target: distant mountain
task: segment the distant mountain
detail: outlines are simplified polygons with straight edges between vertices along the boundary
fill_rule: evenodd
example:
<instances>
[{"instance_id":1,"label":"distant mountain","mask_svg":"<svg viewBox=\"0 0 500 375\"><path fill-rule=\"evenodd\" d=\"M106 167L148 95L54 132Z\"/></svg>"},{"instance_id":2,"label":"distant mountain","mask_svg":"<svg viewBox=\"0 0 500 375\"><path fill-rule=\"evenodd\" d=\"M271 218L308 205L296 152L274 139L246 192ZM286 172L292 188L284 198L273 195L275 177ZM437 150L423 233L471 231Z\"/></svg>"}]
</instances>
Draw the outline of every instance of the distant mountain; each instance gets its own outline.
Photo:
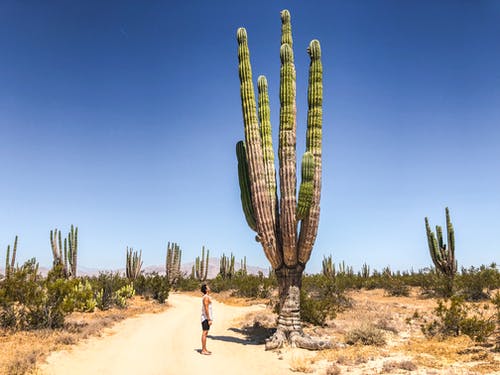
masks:
<instances>
[{"instance_id":1,"label":"distant mountain","mask_svg":"<svg viewBox=\"0 0 500 375\"><path fill-rule=\"evenodd\" d=\"M121 274L125 274L125 268L115 269L102 269L79 266L77 273L78 276L97 276L101 272L109 271L112 272L118 272ZM209 258L208 278L210 279L216 277L219 272L220 264L220 258L213 257L215 258ZM157 272L159 274L165 274L165 265L153 265L142 268L145 273ZM256 275L261 271L266 277L268 274L268 269L256 266L251 266L247 265L247 273ZM181 265L181 272L188 276L190 275L195 262L189 262ZM39 266L39 272L45 277L50 269L50 268ZM240 266L239 262L235 262L235 271L239 270ZM4 276L5 272L3 267L0 267L0 274Z\"/></svg>"}]
</instances>

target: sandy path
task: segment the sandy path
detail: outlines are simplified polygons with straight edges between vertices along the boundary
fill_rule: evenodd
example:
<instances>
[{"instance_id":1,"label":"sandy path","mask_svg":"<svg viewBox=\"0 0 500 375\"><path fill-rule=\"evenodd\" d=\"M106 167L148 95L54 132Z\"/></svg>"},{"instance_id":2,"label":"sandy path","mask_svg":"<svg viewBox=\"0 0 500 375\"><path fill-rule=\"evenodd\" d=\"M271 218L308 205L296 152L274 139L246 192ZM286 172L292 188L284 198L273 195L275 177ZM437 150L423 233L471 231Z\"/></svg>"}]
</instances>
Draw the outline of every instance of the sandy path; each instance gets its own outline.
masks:
<instances>
[{"instance_id":1,"label":"sandy path","mask_svg":"<svg viewBox=\"0 0 500 375\"><path fill-rule=\"evenodd\" d=\"M264 306L237 307L224 305L215 301L213 306L215 319L209 334L207 345L214 355L206 356L199 354L201 329L199 316L201 307L201 298L172 293L169 297L170 310L157 314L147 314L134 318L127 319L104 331L103 337L87 339L68 350L52 353L47 359L47 363L39 367L43 374L139 374L144 375L163 374L187 375L200 374L260 374L291 374L288 361L279 359L275 353L265 352L263 346L246 341L245 337L229 329L236 326L233 320L249 312L264 309Z\"/></svg>"}]
</instances>

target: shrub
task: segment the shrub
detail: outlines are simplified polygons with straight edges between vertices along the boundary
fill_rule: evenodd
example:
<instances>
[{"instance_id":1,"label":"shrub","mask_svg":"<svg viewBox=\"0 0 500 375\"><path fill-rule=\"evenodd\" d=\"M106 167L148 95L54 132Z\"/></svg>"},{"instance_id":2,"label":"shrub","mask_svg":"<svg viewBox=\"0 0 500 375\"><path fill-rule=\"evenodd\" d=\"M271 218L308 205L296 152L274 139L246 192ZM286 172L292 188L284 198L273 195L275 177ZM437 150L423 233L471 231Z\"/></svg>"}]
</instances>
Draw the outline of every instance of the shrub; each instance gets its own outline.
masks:
<instances>
[{"instance_id":1,"label":"shrub","mask_svg":"<svg viewBox=\"0 0 500 375\"><path fill-rule=\"evenodd\" d=\"M64 323L64 317L74 310L77 297L75 290L78 280L58 279L57 275L60 269L56 266L44 281L37 272L38 268L35 259L31 259L18 268L13 269L8 278L0 281L0 326L16 329L60 328Z\"/></svg>"},{"instance_id":2,"label":"shrub","mask_svg":"<svg viewBox=\"0 0 500 375\"><path fill-rule=\"evenodd\" d=\"M462 268L462 272L456 279L458 294L468 301L476 301L488 299L492 290L499 287L498 283L499 275L496 264L492 263L489 267L482 265L478 268L472 267L468 269Z\"/></svg>"},{"instance_id":3,"label":"shrub","mask_svg":"<svg viewBox=\"0 0 500 375\"><path fill-rule=\"evenodd\" d=\"M437 318L430 322L422 325L422 331L427 336L458 336L463 333L476 341L484 341L493 333L495 326L492 317L485 319L483 311L466 304L462 298L455 296L450 299L450 306L448 307L445 301L438 301L438 305L434 311ZM474 314L470 317L468 311L473 309Z\"/></svg>"},{"instance_id":4,"label":"shrub","mask_svg":"<svg viewBox=\"0 0 500 375\"><path fill-rule=\"evenodd\" d=\"M342 276L338 276L334 278L330 278L322 275L313 275L304 277L301 293L301 317L303 321L316 325L325 325L327 318L334 318L338 312L350 307L352 303L345 293L346 286L345 285L346 278Z\"/></svg>"},{"instance_id":5,"label":"shrub","mask_svg":"<svg viewBox=\"0 0 500 375\"><path fill-rule=\"evenodd\" d=\"M363 345L373 345L380 346L385 345L386 342L384 332L381 330L370 324L366 324L359 327L355 328L346 333L345 339L347 344L352 345L359 343Z\"/></svg>"},{"instance_id":6,"label":"shrub","mask_svg":"<svg viewBox=\"0 0 500 375\"><path fill-rule=\"evenodd\" d=\"M262 277L264 276L248 275L236 277L231 280L233 282L232 287L234 290L233 295L240 297L251 298L269 298L275 285L273 285L273 279L267 278Z\"/></svg>"}]
</instances>

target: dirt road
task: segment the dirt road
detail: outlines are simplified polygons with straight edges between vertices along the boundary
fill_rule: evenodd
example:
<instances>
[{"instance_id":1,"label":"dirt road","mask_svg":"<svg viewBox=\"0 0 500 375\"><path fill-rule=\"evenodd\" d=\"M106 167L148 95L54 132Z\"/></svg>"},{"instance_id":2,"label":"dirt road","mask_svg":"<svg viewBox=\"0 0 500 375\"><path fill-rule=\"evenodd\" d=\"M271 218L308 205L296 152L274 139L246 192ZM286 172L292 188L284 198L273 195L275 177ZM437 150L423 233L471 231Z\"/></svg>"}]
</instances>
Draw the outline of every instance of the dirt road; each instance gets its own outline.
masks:
<instances>
[{"instance_id":1,"label":"dirt road","mask_svg":"<svg viewBox=\"0 0 500 375\"><path fill-rule=\"evenodd\" d=\"M264 309L264 306L236 307L214 302L213 306L215 319L206 346L214 353L210 356L199 355L201 329L200 320L201 298L178 294L170 294L169 301L171 308L161 314L148 314L125 320L106 330L102 337L88 339L74 346L70 350L53 353L47 358L47 364L40 366L40 373L45 374L77 375L82 374L121 374L160 375L233 374L291 374L288 361L278 359L277 353L265 352L263 345L256 345L230 328L236 328L234 320L249 312Z\"/></svg>"}]
</instances>

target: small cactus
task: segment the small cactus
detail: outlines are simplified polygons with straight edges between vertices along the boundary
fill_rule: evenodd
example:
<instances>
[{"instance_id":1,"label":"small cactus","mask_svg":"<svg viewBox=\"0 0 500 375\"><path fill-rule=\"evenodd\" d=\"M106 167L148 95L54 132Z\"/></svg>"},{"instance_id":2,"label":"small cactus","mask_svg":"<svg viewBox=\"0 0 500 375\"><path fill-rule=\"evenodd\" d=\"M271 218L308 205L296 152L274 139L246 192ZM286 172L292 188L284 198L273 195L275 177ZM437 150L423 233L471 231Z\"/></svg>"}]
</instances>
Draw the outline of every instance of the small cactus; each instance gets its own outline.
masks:
<instances>
[{"instance_id":1,"label":"small cactus","mask_svg":"<svg viewBox=\"0 0 500 375\"><path fill-rule=\"evenodd\" d=\"M170 285L176 284L181 274L180 268L181 262L182 251L177 243L172 243L168 242L167 246L166 265L166 275Z\"/></svg>"},{"instance_id":2,"label":"small cactus","mask_svg":"<svg viewBox=\"0 0 500 375\"><path fill-rule=\"evenodd\" d=\"M219 275L220 275L222 279L231 279L235 274L235 258L233 254L231 252L231 254L228 258L224 253L222 256L220 260L220 268Z\"/></svg>"},{"instance_id":3,"label":"small cactus","mask_svg":"<svg viewBox=\"0 0 500 375\"><path fill-rule=\"evenodd\" d=\"M57 228L50 231L50 241L53 254L53 266L60 265L63 267L63 273L66 278L73 278L77 276L77 262L78 240L78 227L71 226L70 231L67 237L62 242L61 232Z\"/></svg>"},{"instance_id":4,"label":"small cactus","mask_svg":"<svg viewBox=\"0 0 500 375\"><path fill-rule=\"evenodd\" d=\"M330 278L334 278L336 275L335 263L333 263L331 255L329 255L327 259L325 256L322 262L322 271L323 275Z\"/></svg>"},{"instance_id":5,"label":"small cactus","mask_svg":"<svg viewBox=\"0 0 500 375\"><path fill-rule=\"evenodd\" d=\"M7 246L6 260L5 269L5 277L8 278L13 270L14 270L16 258L17 248L18 237L16 234L12 250L12 255L11 257L10 250L10 245Z\"/></svg>"},{"instance_id":6,"label":"small cactus","mask_svg":"<svg viewBox=\"0 0 500 375\"><path fill-rule=\"evenodd\" d=\"M201 260L199 256L195 260L195 264L193 267L193 271L192 273L194 277L195 278L200 281L204 281L207 279L208 271L209 255L209 251L207 248L206 255L205 257L205 248L206 247L202 246Z\"/></svg>"}]
</instances>

